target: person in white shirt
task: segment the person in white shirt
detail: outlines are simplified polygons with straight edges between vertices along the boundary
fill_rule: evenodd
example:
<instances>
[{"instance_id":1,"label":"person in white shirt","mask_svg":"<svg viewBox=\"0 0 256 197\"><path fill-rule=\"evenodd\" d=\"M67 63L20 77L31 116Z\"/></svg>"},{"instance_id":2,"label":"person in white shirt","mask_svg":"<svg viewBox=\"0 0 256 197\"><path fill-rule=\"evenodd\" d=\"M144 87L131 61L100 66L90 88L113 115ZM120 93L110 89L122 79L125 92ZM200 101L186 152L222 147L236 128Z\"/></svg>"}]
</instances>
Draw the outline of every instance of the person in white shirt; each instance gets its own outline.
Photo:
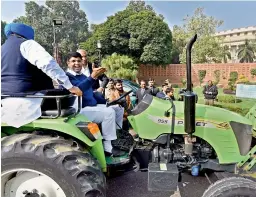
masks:
<instances>
[{"instance_id":1,"label":"person in white shirt","mask_svg":"<svg viewBox=\"0 0 256 197\"><path fill-rule=\"evenodd\" d=\"M1 75L1 95L17 95L24 94L22 95L37 94L46 89L54 89L52 82L52 79L64 87L72 93L82 97L82 92L79 88L72 85L65 73L51 55L39 44L34 39L34 31L32 27L21 23L12 23L5 26L5 34L7 38L6 42L1 46L1 62L2 66ZM1 113L2 122L15 127L19 127L35 120L41 116L41 106L42 98L10 98L1 99L1 105L2 115Z\"/></svg>"},{"instance_id":2,"label":"person in white shirt","mask_svg":"<svg viewBox=\"0 0 256 197\"><path fill-rule=\"evenodd\" d=\"M82 58L82 62L83 66L82 68L82 72L85 76L89 77L93 70L94 67L95 69L95 64L88 61L87 52L87 51L82 49L78 49L77 52L81 54ZM93 90L98 92L103 93L109 81L108 77L104 74L100 75L97 80L96 79L93 85Z\"/></svg>"}]
</instances>

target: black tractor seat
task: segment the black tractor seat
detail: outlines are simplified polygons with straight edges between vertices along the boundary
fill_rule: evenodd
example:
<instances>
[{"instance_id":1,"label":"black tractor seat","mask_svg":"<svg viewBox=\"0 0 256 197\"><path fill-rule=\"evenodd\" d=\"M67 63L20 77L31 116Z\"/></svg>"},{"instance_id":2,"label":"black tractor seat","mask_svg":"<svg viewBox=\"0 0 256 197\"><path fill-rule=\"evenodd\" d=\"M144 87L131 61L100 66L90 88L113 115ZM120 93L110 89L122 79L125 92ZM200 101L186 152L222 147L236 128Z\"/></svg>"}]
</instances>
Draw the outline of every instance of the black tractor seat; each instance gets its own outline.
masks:
<instances>
[{"instance_id":1,"label":"black tractor seat","mask_svg":"<svg viewBox=\"0 0 256 197\"><path fill-rule=\"evenodd\" d=\"M45 94L45 96L53 96L53 98L51 99L44 98L44 99L41 106L42 115L41 118L60 117L67 117L71 115L76 114L76 109L72 107L76 99L76 96L71 96L70 93L64 90L55 89L53 90L47 90ZM60 110L60 115L59 113Z\"/></svg>"},{"instance_id":2,"label":"black tractor seat","mask_svg":"<svg viewBox=\"0 0 256 197\"><path fill-rule=\"evenodd\" d=\"M61 115L60 113L59 117L67 117L71 115L76 113L76 109L72 107L69 107L65 109L61 109ZM45 116L54 117L58 115L58 110L56 109L52 109L54 110L50 110L42 111L42 116L40 117L44 118Z\"/></svg>"}]
</instances>

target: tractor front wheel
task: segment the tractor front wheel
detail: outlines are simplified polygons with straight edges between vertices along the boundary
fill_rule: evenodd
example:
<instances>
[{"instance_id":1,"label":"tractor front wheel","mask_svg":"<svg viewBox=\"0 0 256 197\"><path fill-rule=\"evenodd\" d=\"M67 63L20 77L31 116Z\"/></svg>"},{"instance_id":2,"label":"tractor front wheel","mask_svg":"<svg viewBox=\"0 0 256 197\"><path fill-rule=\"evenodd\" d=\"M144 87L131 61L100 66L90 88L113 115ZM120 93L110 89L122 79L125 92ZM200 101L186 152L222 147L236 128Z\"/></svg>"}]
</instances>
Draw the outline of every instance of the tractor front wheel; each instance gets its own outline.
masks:
<instances>
[{"instance_id":1,"label":"tractor front wheel","mask_svg":"<svg viewBox=\"0 0 256 197\"><path fill-rule=\"evenodd\" d=\"M105 197L106 193L105 189L106 185L105 177L98 163L91 155L76 144L75 147L73 142L59 137L43 136L31 134L18 134L2 138L1 143L1 152L2 156L1 161L1 197L14 197L18 196L23 197L89 197Z\"/></svg>"},{"instance_id":2,"label":"tractor front wheel","mask_svg":"<svg viewBox=\"0 0 256 197\"><path fill-rule=\"evenodd\" d=\"M218 181L211 185L204 193L202 197L255 197L256 191L256 182L252 181L252 180L240 177L228 177L230 178L225 178Z\"/></svg>"}]
</instances>

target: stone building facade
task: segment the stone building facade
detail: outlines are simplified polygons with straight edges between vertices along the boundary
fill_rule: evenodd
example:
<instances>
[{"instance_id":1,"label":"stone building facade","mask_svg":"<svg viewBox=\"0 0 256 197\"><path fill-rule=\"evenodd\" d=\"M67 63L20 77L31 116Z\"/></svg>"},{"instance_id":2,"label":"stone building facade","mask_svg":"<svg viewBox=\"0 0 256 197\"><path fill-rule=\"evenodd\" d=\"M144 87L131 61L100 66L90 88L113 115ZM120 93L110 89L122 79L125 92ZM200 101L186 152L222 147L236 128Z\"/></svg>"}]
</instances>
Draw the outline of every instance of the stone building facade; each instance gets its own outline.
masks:
<instances>
[{"instance_id":1,"label":"stone building facade","mask_svg":"<svg viewBox=\"0 0 256 197\"><path fill-rule=\"evenodd\" d=\"M246 39L250 41L251 40L256 40L256 26L251 26L249 27L243 28L239 28L225 31L217 32L215 36L219 37L223 39L223 45L227 45L229 47L231 55L231 60L228 60L228 63L235 63L239 62L237 55L237 54L239 47L239 46L243 45Z\"/></svg>"}]
</instances>

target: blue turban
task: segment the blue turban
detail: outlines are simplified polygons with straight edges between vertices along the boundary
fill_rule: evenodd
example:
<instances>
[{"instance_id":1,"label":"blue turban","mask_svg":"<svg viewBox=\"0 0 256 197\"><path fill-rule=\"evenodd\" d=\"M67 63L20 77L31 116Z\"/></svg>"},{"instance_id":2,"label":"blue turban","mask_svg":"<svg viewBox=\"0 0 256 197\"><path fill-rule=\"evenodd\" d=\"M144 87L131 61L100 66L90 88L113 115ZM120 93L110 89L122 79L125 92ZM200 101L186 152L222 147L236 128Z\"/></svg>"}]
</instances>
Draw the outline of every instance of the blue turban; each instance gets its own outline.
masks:
<instances>
[{"instance_id":1,"label":"blue turban","mask_svg":"<svg viewBox=\"0 0 256 197\"><path fill-rule=\"evenodd\" d=\"M27 39L34 39L34 29L30 26L20 23L11 23L7 25L6 25L4 30L6 37L8 37L13 33L15 33Z\"/></svg>"}]
</instances>

